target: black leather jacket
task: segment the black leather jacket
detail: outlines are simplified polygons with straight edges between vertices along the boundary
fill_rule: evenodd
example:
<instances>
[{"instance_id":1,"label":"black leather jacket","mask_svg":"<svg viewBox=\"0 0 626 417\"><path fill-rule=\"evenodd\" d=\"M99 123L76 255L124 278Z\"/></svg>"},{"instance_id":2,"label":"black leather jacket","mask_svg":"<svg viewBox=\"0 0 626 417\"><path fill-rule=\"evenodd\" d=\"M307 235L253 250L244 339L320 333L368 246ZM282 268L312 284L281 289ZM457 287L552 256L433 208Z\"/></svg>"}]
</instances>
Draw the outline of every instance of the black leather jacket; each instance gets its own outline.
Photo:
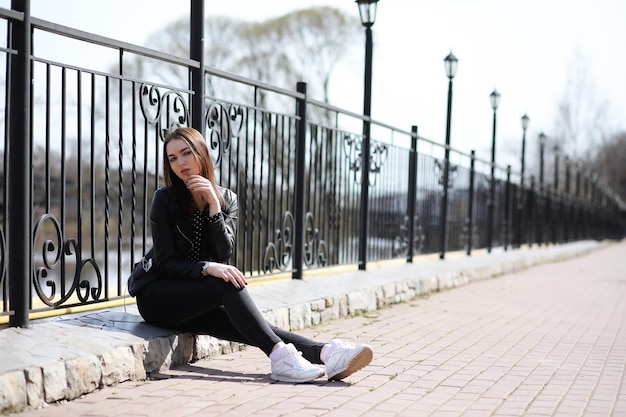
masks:
<instances>
[{"instance_id":1,"label":"black leather jacket","mask_svg":"<svg viewBox=\"0 0 626 417\"><path fill-rule=\"evenodd\" d=\"M201 276L202 266L200 262L186 260L185 256L192 247L193 228L190 215L179 204L175 197L165 187L161 187L155 192L151 208L150 217L152 230L154 254L153 260L162 278L197 278ZM200 260L227 263L235 248L236 241L238 214L238 206L237 195L229 189L218 187L225 201L222 206L221 217L215 222L204 222L202 236L201 255Z\"/></svg>"}]
</instances>

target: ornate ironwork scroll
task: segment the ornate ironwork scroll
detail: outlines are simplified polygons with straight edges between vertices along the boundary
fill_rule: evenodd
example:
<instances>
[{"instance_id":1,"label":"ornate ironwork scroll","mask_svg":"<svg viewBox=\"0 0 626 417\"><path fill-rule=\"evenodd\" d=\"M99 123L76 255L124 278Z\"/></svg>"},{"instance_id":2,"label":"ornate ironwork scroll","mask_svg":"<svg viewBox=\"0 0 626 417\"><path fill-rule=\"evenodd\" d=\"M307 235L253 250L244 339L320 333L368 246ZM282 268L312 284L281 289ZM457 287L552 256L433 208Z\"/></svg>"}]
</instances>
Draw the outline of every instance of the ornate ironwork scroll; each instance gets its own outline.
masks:
<instances>
[{"instance_id":1,"label":"ornate ironwork scroll","mask_svg":"<svg viewBox=\"0 0 626 417\"><path fill-rule=\"evenodd\" d=\"M187 125L189 121L189 112L187 103L184 96L178 91L172 90L168 90L162 93L160 87L152 85L141 84L139 88L139 101L143 116L150 125L155 125L162 140L165 131L174 124Z\"/></svg>"},{"instance_id":2,"label":"ornate ironwork scroll","mask_svg":"<svg viewBox=\"0 0 626 417\"><path fill-rule=\"evenodd\" d=\"M270 242L266 247L263 262L263 272L269 273L277 269L285 271L290 264L293 247L293 238L294 220L292 212L286 211L282 217L280 228L275 230L274 237L274 242Z\"/></svg>"},{"instance_id":3,"label":"ornate ironwork scroll","mask_svg":"<svg viewBox=\"0 0 626 417\"><path fill-rule=\"evenodd\" d=\"M307 212L305 222L304 263L310 267L314 265L320 267L326 266L328 262L328 251L326 242L320 238L320 234L319 229L315 227L315 220L313 215L311 212Z\"/></svg>"},{"instance_id":4,"label":"ornate ironwork scroll","mask_svg":"<svg viewBox=\"0 0 626 417\"><path fill-rule=\"evenodd\" d=\"M222 159L222 154L228 154L233 140L238 137L245 123L245 107L238 105L221 103L217 101L212 101L206 110L205 121L207 128L207 137L210 148L217 151L217 158L215 162L216 166L220 164Z\"/></svg>"},{"instance_id":5,"label":"ornate ironwork scroll","mask_svg":"<svg viewBox=\"0 0 626 417\"><path fill-rule=\"evenodd\" d=\"M380 143L375 143L370 146L370 173L378 174L386 160L388 153L388 146ZM372 176L370 174L370 185L375 185L377 175Z\"/></svg>"},{"instance_id":6,"label":"ornate ironwork scroll","mask_svg":"<svg viewBox=\"0 0 626 417\"><path fill-rule=\"evenodd\" d=\"M438 174L438 183L443 186L444 182L444 178L445 172L444 173L445 165L445 160L440 161L440 160L435 159L435 169ZM458 166L453 164L449 163L448 182L448 188L453 188L454 182L458 173Z\"/></svg>"},{"instance_id":7,"label":"ornate ironwork scroll","mask_svg":"<svg viewBox=\"0 0 626 417\"><path fill-rule=\"evenodd\" d=\"M362 179L360 173L361 169L362 157L362 142L361 138L355 135L349 133L343 132L343 149L347 159L348 159L349 163L348 165L350 170L354 172L354 178L356 183L360 184Z\"/></svg>"},{"instance_id":8,"label":"ornate ironwork scroll","mask_svg":"<svg viewBox=\"0 0 626 417\"><path fill-rule=\"evenodd\" d=\"M459 246L467 250L469 247L469 240L470 232L472 237L471 246L473 248L477 248L479 240L479 230L474 224L470 231L470 221L469 217L466 217L463 226L462 231L459 236Z\"/></svg>"},{"instance_id":9,"label":"ornate ironwork scroll","mask_svg":"<svg viewBox=\"0 0 626 417\"><path fill-rule=\"evenodd\" d=\"M44 214L37 222L34 229L34 246L33 283L35 291L42 302L51 307L61 306L75 295L81 303L100 300L103 293L103 281L100 269L96 261L91 258L81 259L81 253L80 246L75 239L64 240L60 224L53 214ZM40 236L46 228L45 224L50 224L53 229L54 239L46 239ZM73 265L74 273L68 289L66 287L65 276L71 276L66 270ZM91 276L83 276L83 271L89 264L95 274ZM37 254L37 242L42 238L41 253Z\"/></svg>"},{"instance_id":10,"label":"ornate ironwork scroll","mask_svg":"<svg viewBox=\"0 0 626 417\"><path fill-rule=\"evenodd\" d=\"M349 162L349 169L354 172L354 179L357 184L361 184L362 180L361 176L362 158L362 137L345 132L343 134L343 150ZM369 172L373 174L378 174L385 162L387 157L388 151L387 145L379 143L370 143L370 161ZM369 185L374 186L376 182L377 175L369 175Z\"/></svg>"},{"instance_id":11,"label":"ornate ironwork scroll","mask_svg":"<svg viewBox=\"0 0 626 417\"><path fill-rule=\"evenodd\" d=\"M394 238L392 246L392 253L394 257L408 256L409 240L409 216L405 215L403 222L400 226L399 234ZM422 225L421 226L419 215L416 215L414 219L413 250L414 254L420 254L423 249L425 238Z\"/></svg>"}]
</instances>

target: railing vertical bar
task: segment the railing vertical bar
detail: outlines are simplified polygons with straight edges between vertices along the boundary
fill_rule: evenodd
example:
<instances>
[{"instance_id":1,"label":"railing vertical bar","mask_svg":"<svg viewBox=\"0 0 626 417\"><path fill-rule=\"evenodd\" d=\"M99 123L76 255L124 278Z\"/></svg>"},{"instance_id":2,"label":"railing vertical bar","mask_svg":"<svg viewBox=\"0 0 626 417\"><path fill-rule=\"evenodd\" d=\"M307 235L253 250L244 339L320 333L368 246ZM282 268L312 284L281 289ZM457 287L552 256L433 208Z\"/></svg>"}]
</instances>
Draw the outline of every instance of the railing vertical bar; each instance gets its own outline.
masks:
<instances>
[{"instance_id":1,"label":"railing vertical bar","mask_svg":"<svg viewBox=\"0 0 626 417\"><path fill-rule=\"evenodd\" d=\"M324 159L324 182L323 186L324 200L324 205L320 207L320 217L318 221L321 230L320 235L328 244L329 252L333 247L331 244L333 236L332 229L332 224L334 223L335 211L335 200L334 179L333 175L335 168L333 161L332 146L332 139L331 132L327 129L322 129L319 134L323 137L324 149L322 155ZM329 263L330 252L325 260Z\"/></svg>"},{"instance_id":2,"label":"railing vertical bar","mask_svg":"<svg viewBox=\"0 0 626 417\"><path fill-rule=\"evenodd\" d=\"M326 223L328 217L323 215L323 213L328 213L328 208L326 205L326 200L327 196L325 192L326 186L327 167L324 160L323 156L326 155L325 146L327 142L322 130L316 127L315 131L316 143L315 148L316 148L314 169L315 175L315 195L313 200L314 204L308 203L309 211L313 212L314 225L311 226L319 232L321 229L321 222ZM315 254L317 255L316 248L308 248ZM311 261L316 261L316 259L311 259Z\"/></svg>"},{"instance_id":3,"label":"railing vertical bar","mask_svg":"<svg viewBox=\"0 0 626 417\"><path fill-rule=\"evenodd\" d=\"M294 240L294 249L292 279L302 279L303 272L304 220L304 212L305 184L304 180L305 170L306 127L307 125L307 85L303 82L297 82L297 92L304 95L304 98L298 98L296 103L297 109L296 114L297 118L295 152L295 171L294 210L295 221Z\"/></svg>"},{"instance_id":4,"label":"railing vertical bar","mask_svg":"<svg viewBox=\"0 0 626 417\"><path fill-rule=\"evenodd\" d=\"M269 235L269 240L274 242L275 230L281 228L283 209L281 204L283 193L283 183L282 156L284 145L284 125L285 115L276 115L274 126L273 152L272 156L273 162L272 167L273 171L272 190L272 206L271 208L272 228Z\"/></svg>"},{"instance_id":5,"label":"railing vertical bar","mask_svg":"<svg viewBox=\"0 0 626 417\"><path fill-rule=\"evenodd\" d=\"M251 160L249 143L250 137L250 131L249 127L250 121L250 112L247 110L245 117L245 145L244 150L245 154L244 159L244 178L242 186L243 190L239 197L240 203L240 217L243 217L243 242L244 253L242 254L243 260L244 270L253 271L251 250L252 244L252 240L250 231L252 226L250 220L251 211L249 202L253 199L254 195L249 188L250 158ZM252 123L254 129L254 118Z\"/></svg>"},{"instance_id":6,"label":"railing vertical bar","mask_svg":"<svg viewBox=\"0 0 626 417\"><path fill-rule=\"evenodd\" d=\"M257 269L260 274L263 270L263 251L267 244L267 227L264 228L263 217L264 219L264 167L269 161L265 161L265 143L267 127L266 126L266 115L269 113L264 110L260 112L261 123L259 143L258 167L259 173L257 185L258 187L258 207L256 224L259 225L257 239Z\"/></svg>"},{"instance_id":7,"label":"railing vertical bar","mask_svg":"<svg viewBox=\"0 0 626 417\"><path fill-rule=\"evenodd\" d=\"M255 225L260 223L256 222L257 210L256 186L257 182L256 179L257 171L256 173L257 155L257 135L258 113L262 113L257 108L257 104L258 92L256 87L254 90L254 101L253 122L252 145L253 154L252 157L252 170L246 172L251 172L251 176L250 180L251 184L251 197L252 202L251 209L251 221L252 230L255 230ZM254 235L254 231L250 240L250 257L251 269L254 270L255 266L255 261L254 257L255 245L260 237ZM261 270L260 269L257 264L257 270Z\"/></svg>"},{"instance_id":8,"label":"railing vertical bar","mask_svg":"<svg viewBox=\"0 0 626 417\"><path fill-rule=\"evenodd\" d=\"M32 150L30 146L31 134L30 128L31 94L31 68L30 64L31 46L31 21L29 0L12 0L12 8L23 13L23 21L14 21L10 23L12 46L18 53L11 56L11 69L10 73L11 85L9 106L11 110L8 124L9 145L6 151L11 153L7 171L7 198L6 203L9 222L7 235L8 241L7 253L11 253L11 257L7 259L8 267L10 309L12 313L9 319L10 327L29 327L29 292L32 267L31 252L31 227L30 223L31 203L31 158Z\"/></svg>"},{"instance_id":9,"label":"railing vertical bar","mask_svg":"<svg viewBox=\"0 0 626 417\"><path fill-rule=\"evenodd\" d=\"M123 115L124 108L123 101L123 81L120 77L118 81L118 115L117 119L118 127L118 198L117 250L117 291L116 295L119 296L123 295L122 290L122 275L123 231L124 187L124 165L123 161L124 153ZM120 76L123 72L123 50L119 51L119 66Z\"/></svg>"},{"instance_id":10,"label":"railing vertical bar","mask_svg":"<svg viewBox=\"0 0 626 417\"><path fill-rule=\"evenodd\" d=\"M469 191L468 214L468 228L467 255L470 256L471 254L473 244L474 222L473 223L474 215L474 201L475 179L475 151L473 150L471 151L470 170Z\"/></svg>"},{"instance_id":11,"label":"railing vertical bar","mask_svg":"<svg viewBox=\"0 0 626 417\"><path fill-rule=\"evenodd\" d=\"M242 172L240 162L241 164L241 150L242 146L239 144L242 142L242 138L240 136L232 148L231 146L231 154L235 148L235 155L234 158L235 162L235 166L231 168L231 174L235 179L236 183L235 185L235 190L239 196L245 195L245 175L238 175ZM240 265L239 261L240 255L239 246L235 246L235 252L233 258L235 265ZM243 126L245 126L245 118L247 111L242 114L243 121L242 119ZM243 182L244 186L242 188L241 177L243 177ZM240 225L241 223L241 211L239 215ZM245 267L241 269L245 275ZM247 129L243 128L244 136ZM239 199L239 206L241 210L241 202ZM237 241L244 241L238 238ZM243 139L245 142L245 137Z\"/></svg>"},{"instance_id":12,"label":"railing vertical bar","mask_svg":"<svg viewBox=\"0 0 626 417\"><path fill-rule=\"evenodd\" d=\"M282 116L277 120L276 127L275 162L275 169L274 204L272 217L274 230L280 229L282 234L284 216L286 209L284 204L284 200L286 192L289 188L285 186L285 175L286 171L285 164L286 127L286 116ZM275 239L276 233L272 231L271 239ZM282 266L282 260L276 263Z\"/></svg>"},{"instance_id":13,"label":"railing vertical bar","mask_svg":"<svg viewBox=\"0 0 626 417\"><path fill-rule=\"evenodd\" d=\"M539 193L537 187L536 189L535 177L531 175L531 188L530 192L531 198L531 209L532 225L530 228L533 232L533 238L529 240L529 248L531 248L533 243L540 244L539 239L538 233L539 223L538 215Z\"/></svg>"},{"instance_id":14,"label":"railing vertical bar","mask_svg":"<svg viewBox=\"0 0 626 417\"><path fill-rule=\"evenodd\" d=\"M273 168L272 159L272 153L273 143L276 138L273 137L275 123L272 122L273 118L277 118L279 116L269 113L263 119L264 126L263 131L262 156L261 173L266 167L267 177L265 180L261 179L260 184L267 184L267 191L260 193L261 198L265 197L265 205L264 209L265 215L265 219L261 216L261 222L265 223L262 243L259 248L260 262L261 272L265 265L262 264L264 256L262 255L263 249L267 248L269 243L273 240L272 236L273 232L272 199L273 197L274 185L272 174ZM263 156L267 147L267 156L265 160Z\"/></svg>"},{"instance_id":15,"label":"railing vertical bar","mask_svg":"<svg viewBox=\"0 0 626 417\"><path fill-rule=\"evenodd\" d=\"M511 205L511 169L510 165L507 165L506 176L505 192L504 217L503 225L504 243L504 250L507 251L509 243L511 230L512 230L510 221L511 221L510 209Z\"/></svg>"},{"instance_id":16,"label":"railing vertical bar","mask_svg":"<svg viewBox=\"0 0 626 417\"><path fill-rule=\"evenodd\" d=\"M328 220L329 208L327 205L326 182L326 178L328 171L328 167L325 162L324 158L327 141L325 136L323 130L316 126L311 137L311 148L316 150L312 155L313 158L310 171L315 175L310 179L314 186L314 194L311 201L306 206L313 217L314 224L312 226L320 235L311 238L321 238L322 222L324 223ZM316 254L315 248L308 248L312 253ZM316 260L312 258L311 261Z\"/></svg>"},{"instance_id":17,"label":"railing vertical bar","mask_svg":"<svg viewBox=\"0 0 626 417\"><path fill-rule=\"evenodd\" d=\"M95 215L96 199L95 156L95 110L96 106L95 97L96 81L95 74L91 73L91 83L90 100L91 104L90 113L90 202L91 200L90 209L90 218L91 230L90 234L91 244L91 258L95 260L95 249L96 245L95 240Z\"/></svg>"},{"instance_id":18,"label":"railing vertical bar","mask_svg":"<svg viewBox=\"0 0 626 417\"><path fill-rule=\"evenodd\" d=\"M324 171L325 175L324 188L324 207L321 208L321 217L319 221L320 227L323 231L324 240L328 243L328 252L325 261L329 263L332 255L331 253L336 246L332 244L334 238L333 227L335 223L337 214L337 206L335 196L335 178L336 168L333 157L333 137L332 132L328 129L323 129L322 133L326 150L322 155L324 155ZM328 215L323 214L325 210L328 210Z\"/></svg>"},{"instance_id":19,"label":"railing vertical bar","mask_svg":"<svg viewBox=\"0 0 626 417\"><path fill-rule=\"evenodd\" d=\"M61 175L60 194L60 206L59 210L61 237L62 235L61 245L64 245L66 229L66 189L67 177L66 173L67 147L67 79L67 70L64 66L61 70L61 136L60 140L61 146L60 177ZM60 270L61 278L60 285L62 298L66 296L66 265L64 257L65 251L61 250L62 256L60 264Z\"/></svg>"},{"instance_id":20,"label":"railing vertical bar","mask_svg":"<svg viewBox=\"0 0 626 417\"><path fill-rule=\"evenodd\" d=\"M288 120L287 127L288 133L286 143L286 153L285 157L286 175L285 181L288 186L287 188L289 191L287 194L286 199L283 203L283 209L293 214L295 199L295 185L291 185L294 180L295 182L295 167L292 168L292 159L295 155L295 149L297 141L294 132L297 131L297 121L293 116ZM290 237L292 240L291 244L293 244L293 238L294 240L293 230ZM292 155L292 149L294 150Z\"/></svg>"},{"instance_id":21,"label":"railing vertical bar","mask_svg":"<svg viewBox=\"0 0 626 417\"><path fill-rule=\"evenodd\" d=\"M0 254L1 258L0 282L2 294L2 313L8 313L9 309L7 270L7 264L8 260L6 242L6 235L8 218L6 215L2 217L2 230L0 230L0 242L2 245ZM4 104L5 111L4 116L5 127L10 125L9 121L11 116L10 100L11 94L11 63L13 59L11 54L6 54L6 59L5 64L7 73L5 79L4 85L5 89ZM3 137L4 142L3 167L7 168L9 164L9 131L5 128ZM7 175L4 175L3 182L2 196L6 206L8 192ZM12 44L11 34L12 30L12 24L8 24L6 36L8 46Z\"/></svg>"},{"instance_id":22,"label":"railing vertical bar","mask_svg":"<svg viewBox=\"0 0 626 417\"><path fill-rule=\"evenodd\" d=\"M344 150L345 137L343 132L337 140L337 153L341 153L344 163L340 164L340 189L346 201L339 220L339 224L341 240L345 244L341 245L339 257L341 260L351 259L352 247L350 232L351 228L352 197L350 193L350 178L349 167L346 161Z\"/></svg>"},{"instance_id":23,"label":"railing vertical bar","mask_svg":"<svg viewBox=\"0 0 626 417\"><path fill-rule=\"evenodd\" d=\"M190 0L190 58L198 62L199 64L198 68L190 68L190 80L191 84L190 88L193 92L191 99L192 103L191 108L191 125L204 136L205 134L204 111L204 34L204 0Z\"/></svg>"},{"instance_id":24,"label":"railing vertical bar","mask_svg":"<svg viewBox=\"0 0 626 417\"><path fill-rule=\"evenodd\" d=\"M131 172L132 181L131 188L131 211L130 228L131 226L130 235L130 259L131 269L133 263L135 250L136 232L137 191L137 142L136 119L136 94L134 94L136 84L134 81L129 85L132 93L131 106L131 126L132 132L131 137L132 141L131 150L132 151ZM148 177L147 176L144 172L144 177ZM129 269L127 273L131 273Z\"/></svg>"},{"instance_id":25,"label":"railing vertical bar","mask_svg":"<svg viewBox=\"0 0 626 417\"><path fill-rule=\"evenodd\" d=\"M46 64L46 92L45 115L45 212L50 214L51 208L51 200L50 189L51 191L50 161L51 131L50 133L51 115L51 100L50 96L51 88L51 68L50 64Z\"/></svg>"},{"instance_id":26,"label":"railing vertical bar","mask_svg":"<svg viewBox=\"0 0 626 417\"><path fill-rule=\"evenodd\" d=\"M340 245L340 229L338 226L341 222L341 211L339 201L341 195L340 172L341 166L339 163L340 154L338 148L339 136L336 131L327 128L327 134L329 138L329 151L332 159L332 166L331 187L333 198L333 212L332 221L329 225L329 255L328 262L332 265L339 264L339 255L340 253L339 248L345 245Z\"/></svg>"},{"instance_id":27,"label":"railing vertical bar","mask_svg":"<svg viewBox=\"0 0 626 417\"><path fill-rule=\"evenodd\" d=\"M142 237L143 242L142 251L142 256L146 251L147 247L149 210L148 203L149 192L148 185L148 168L147 170L149 153L149 130L147 121L144 120L143 127L143 138L144 142L143 151L144 176L143 181L143 186L144 194L142 202L143 206ZM156 182L159 175L158 172L158 159L157 155L158 149L158 142L155 147L155 153L154 157L155 161L155 168L154 177ZM148 243L151 247L152 242Z\"/></svg>"},{"instance_id":28,"label":"railing vertical bar","mask_svg":"<svg viewBox=\"0 0 626 417\"><path fill-rule=\"evenodd\" d=\"M407 263L413 263L415 231L415 209L417 174L417 150L418 126L413 125L411 129L411 145L409 153L408 185L407 200L408 232L408 240Z\"/></svg>"},{"instance_id":29,"label":"railing vertical bar","mask_svg":"<svg viewBox=\"0 0 626 417\"><path fill-rule=\"evenodd\" d=\"M109 169L110 165L110 100L110 80L108 76L105 79L105 141L105 186L104 225L104 277L105 293L108 297L109 291L109 249L110 219L110 173Z\"/></svg>"},{"instance_id":30,"label":"railing vertical bar","mask_svg":"<svg viewBox=\"0 0 626 417\"><path fill-rule=\"evenodd\" d=\"M318 195L320 178L320 168L318 162L318 157L320 150L320 143L319 132L316 126L312 126L309 130L310 135L308 139L308 162L304 165L309 168L305 169L307 177L305 179L304 183L308 184L308 187L305 187L306 195L304 202L304 208L303 212L304 216L304 240L305 266L310 259L308 257L311 252L311 247L307 246L312 243L310 239L312 231L308 229L308 216L312 215L315 219L320 202Z\"/></svg>"},{"instance_id":31,"label":"railing vertical bar","mask_svg":"<svg viewBox=\"0 0 626 417\"><path fill-rule=\"evenodd\" d=\"M82 242L83 235L82 220L83 205L82 192L83 179L81 170L82 164L82 155L83 151L82 146L82 71L77 71L77 95L76 99L77 103L77 118L76 122L77 136L77 158L76 171L77 183L76 187L77 203L77 235L79 256L82 260L82 251L83 247Z\"/></svg>"}]
</instances>

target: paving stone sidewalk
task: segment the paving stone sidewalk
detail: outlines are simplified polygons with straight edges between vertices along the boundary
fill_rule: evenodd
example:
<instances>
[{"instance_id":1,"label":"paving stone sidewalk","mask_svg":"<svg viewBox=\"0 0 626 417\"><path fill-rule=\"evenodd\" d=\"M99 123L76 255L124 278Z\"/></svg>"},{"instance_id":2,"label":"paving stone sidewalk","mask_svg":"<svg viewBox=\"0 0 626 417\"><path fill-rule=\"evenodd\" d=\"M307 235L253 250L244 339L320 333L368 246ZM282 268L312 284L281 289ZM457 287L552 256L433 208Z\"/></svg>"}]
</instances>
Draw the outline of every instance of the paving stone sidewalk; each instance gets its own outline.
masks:
<instances>
[{"instance_id":1,"label":"paving stone sidewalk","mask_svg":"<svg viewBox=\"0 0 626 417\"><path fill-rule=\"evenodd\" d=\"M76 400L20 413L20 417L57 416L61 417L84 416L197 416L349 416L626 416L626 242L612 244L570 260L547 264L462 286L451 291L436 292L349 318L337 319L299 332L304 335L325 341L335 336L371 344L375 354L371 365L341 382L328 382L323 379L300 385L274 382L269 379L269 362L259 350L252 348L203 360L164 371L158 378L126 382L99 390Z\"/></svg>"}]
</instances>

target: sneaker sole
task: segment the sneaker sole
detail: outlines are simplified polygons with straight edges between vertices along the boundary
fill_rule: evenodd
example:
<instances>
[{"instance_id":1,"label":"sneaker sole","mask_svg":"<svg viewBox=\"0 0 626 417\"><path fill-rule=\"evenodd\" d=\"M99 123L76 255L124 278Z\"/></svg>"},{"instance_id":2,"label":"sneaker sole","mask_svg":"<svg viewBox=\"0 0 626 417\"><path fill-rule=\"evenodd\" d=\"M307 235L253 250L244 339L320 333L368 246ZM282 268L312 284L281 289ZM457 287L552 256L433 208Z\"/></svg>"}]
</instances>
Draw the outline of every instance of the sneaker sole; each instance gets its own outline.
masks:
<instances>
[{"instance_id":1,"label":"sneaker sole","mask_svg":"<svg viewBox=\"0 0 626 417\"><path fill-rule=\"evenodd\" d=\"M280 375L275 374L271 374L270 377L273 380L281 382L298 383L302 383L311 382L320 377L324 374L322 373L321 372L319 376L308 378L292 378Z\"/></svg>"},{"instance_id":2,"label":"sneaker sole","mask_svg":"<svg viewBox=\"0 0 626 417\"><path fill-rule=\"evenodd\" d=\"M370 363L373 357L373 351L369 346L365 346L363 350L353 358L346 369L332 376L327 377L329 381L336 381L341 380L347 377L366 366Z\"/></svg>"}]
</instances>

